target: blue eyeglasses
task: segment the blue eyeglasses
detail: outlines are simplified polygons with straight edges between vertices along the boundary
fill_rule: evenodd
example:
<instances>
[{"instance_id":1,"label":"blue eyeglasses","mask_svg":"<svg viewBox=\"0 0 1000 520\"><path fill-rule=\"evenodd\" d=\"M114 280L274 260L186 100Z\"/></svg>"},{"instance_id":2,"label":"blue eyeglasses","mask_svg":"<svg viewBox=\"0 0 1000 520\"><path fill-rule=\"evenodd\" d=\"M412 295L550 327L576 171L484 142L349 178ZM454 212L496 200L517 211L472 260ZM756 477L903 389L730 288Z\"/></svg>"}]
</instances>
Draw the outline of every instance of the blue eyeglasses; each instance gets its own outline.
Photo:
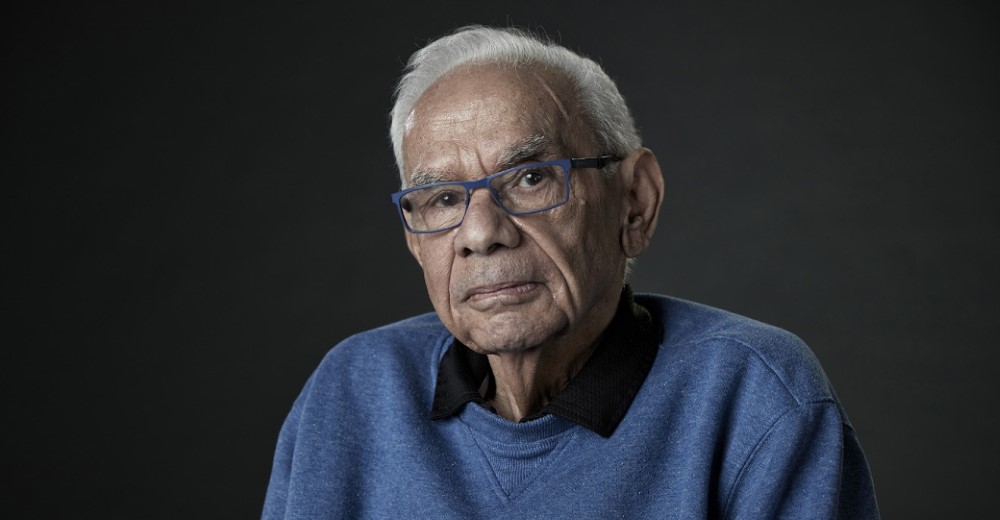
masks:
<instances>
[{"instance_id":1,"label":"blue eyeglasses","mask_svg":"<svg viewBox=\"0 0 1000 520\"><path fill-rule=\"evenodd\" d=\"M464 220L473 190L486 187L497 205L510 215L519 216L547 211L567 203L570 195L570 170L576 168L600 168L622 159L612 155L604 155L598 157L565 159L527 164L504 170L477 180L465 182L460 181L438 182L415 186L392 194L391 198L397 209L406 230L413 233L431 233L444 231L460 226Z\"/></svg>"}]
</instances>

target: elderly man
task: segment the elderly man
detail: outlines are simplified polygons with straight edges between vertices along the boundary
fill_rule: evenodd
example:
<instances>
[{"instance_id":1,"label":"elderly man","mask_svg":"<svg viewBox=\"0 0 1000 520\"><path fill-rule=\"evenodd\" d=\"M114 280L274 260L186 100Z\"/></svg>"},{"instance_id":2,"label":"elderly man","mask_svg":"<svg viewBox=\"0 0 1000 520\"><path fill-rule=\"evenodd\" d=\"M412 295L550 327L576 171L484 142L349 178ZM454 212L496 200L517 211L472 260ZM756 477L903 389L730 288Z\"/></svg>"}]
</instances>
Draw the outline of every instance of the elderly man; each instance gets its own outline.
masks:
<instances>
[{"instance_id":1,"label":"elderly man","mask_svg":"<svg viewBox=\"0 0 1000 520\"><path fill-rule=\"evenodd\" d=\"M413 55L397 90L390 131L404 189L391 196L400 214L409 250L421 267L435 312L355 335L332 349L305 385L280 432L263 518L878 518L870 472L856 435L816 359L801 341L788 332L713 308L665 296L633 293L627 282L629 263L650 244L663 198L663 179L654 153L641 146L631 114L615 85L596 63L553 43L514 29L465 27L428 45Z\"/></svg>"}]
</instances>

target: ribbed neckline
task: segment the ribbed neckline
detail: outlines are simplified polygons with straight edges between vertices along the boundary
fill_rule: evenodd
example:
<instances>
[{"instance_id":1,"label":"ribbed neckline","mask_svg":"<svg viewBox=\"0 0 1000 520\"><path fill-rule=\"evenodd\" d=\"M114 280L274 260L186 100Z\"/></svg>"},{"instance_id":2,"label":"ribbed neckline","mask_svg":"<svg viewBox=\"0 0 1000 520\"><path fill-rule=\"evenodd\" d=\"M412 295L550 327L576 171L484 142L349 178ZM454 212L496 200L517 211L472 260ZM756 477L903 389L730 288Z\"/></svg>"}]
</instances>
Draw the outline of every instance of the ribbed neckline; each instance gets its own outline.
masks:
<instances>
[{"instance_id":1,"label":"ribbed neckline","mask_svg":"<svg viewBox=\"0 0 1000 520\"><path fill-rule=\"evenodd\" d=\"M460 420L476 433L487 437L496 442L511 443L529 443L545 440L564 433L575 426L574 422L553 414L546 415L527 422L513 422L502 417L481 406L469 403L456 416Z\"/></svg>"}]
</instances>

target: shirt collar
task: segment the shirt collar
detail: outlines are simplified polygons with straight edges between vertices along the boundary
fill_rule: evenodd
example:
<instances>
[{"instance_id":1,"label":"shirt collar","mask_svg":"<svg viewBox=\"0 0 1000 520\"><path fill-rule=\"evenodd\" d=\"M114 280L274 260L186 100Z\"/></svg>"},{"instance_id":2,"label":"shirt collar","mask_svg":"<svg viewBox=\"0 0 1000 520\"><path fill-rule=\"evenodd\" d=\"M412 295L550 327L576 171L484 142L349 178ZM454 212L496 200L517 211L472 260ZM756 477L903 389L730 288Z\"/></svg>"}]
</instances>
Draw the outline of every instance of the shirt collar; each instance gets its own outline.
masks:
<instances>
[{"instance_id":1,"label":"shirt collar","mask_svg":"<svg viewBox=\"0 0 1000 520\"><path fill-rule=\"evenodd\" d=\"M597 347L576 376L538 413L524 419L529 420L551 413L575 422L605 437L609 437L620 423L647 376L658 350L656 339L658 335L648 311L634 301L631 287L624 285L616 314L603 335ZM465 404L471 401L486 407L493 390L493 380L487 357L473 351L455 339L442 358L439 369L431 415L432 420L444 419L458 413Z\"/></svg>"}]
</instances>

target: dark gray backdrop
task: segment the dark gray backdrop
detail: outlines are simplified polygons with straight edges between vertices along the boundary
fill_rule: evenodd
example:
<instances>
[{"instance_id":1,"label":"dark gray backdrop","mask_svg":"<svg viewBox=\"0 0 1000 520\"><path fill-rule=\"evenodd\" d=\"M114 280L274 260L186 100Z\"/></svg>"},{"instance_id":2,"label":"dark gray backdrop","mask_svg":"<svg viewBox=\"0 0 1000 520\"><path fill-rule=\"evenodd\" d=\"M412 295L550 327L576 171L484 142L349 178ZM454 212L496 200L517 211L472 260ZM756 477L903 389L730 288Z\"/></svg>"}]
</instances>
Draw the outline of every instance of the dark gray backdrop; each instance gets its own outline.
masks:
<instances>
[{"instance_id":1,"label":"dark gray backdrop","mask_svg":"<svg viewBox=\"0 0 1000 520\"><path fill-rule=\"evenodd\" d=\"M994 419L997 305L997 35L994 10L975 2L690 2L642 6L618 2L527 2L523 5L345 6L331 2L233 3L142 2L9 5L3 8L3 152L5 344L0 357L4 405L1 510L9 518L249 518L259 516L278 428L301 385L329 347L351 333L430 309L419 271L409 257L387 195L397 186L385 125L393 84L407 56L423 42L458 25L476 22L537 27L604 64L632 104L647 145L657 153L666 174L667 200L655 243L637 266L635 290L668 293L743 313L795 331L813 347L834 382L867 451L885 518L975 518L994 510L997 426Z\"/></svg>"}]
</instances>

